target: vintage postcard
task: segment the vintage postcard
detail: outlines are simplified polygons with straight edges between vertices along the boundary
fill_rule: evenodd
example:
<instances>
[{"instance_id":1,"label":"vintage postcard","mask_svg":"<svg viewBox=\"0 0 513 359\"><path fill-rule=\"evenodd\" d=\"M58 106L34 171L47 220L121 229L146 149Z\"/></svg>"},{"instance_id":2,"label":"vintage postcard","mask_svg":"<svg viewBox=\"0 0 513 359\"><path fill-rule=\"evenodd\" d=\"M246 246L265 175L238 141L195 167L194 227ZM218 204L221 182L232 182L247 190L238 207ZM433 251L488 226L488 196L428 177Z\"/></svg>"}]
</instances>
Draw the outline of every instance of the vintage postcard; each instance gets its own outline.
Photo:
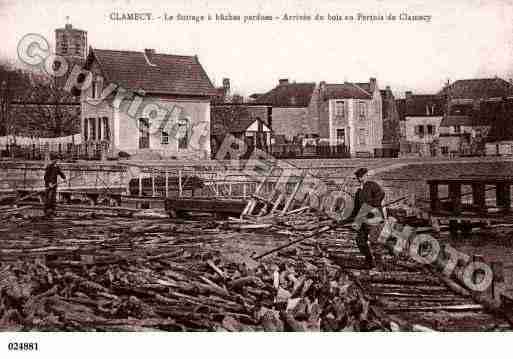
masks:
<instances>
[{"instance_id":1,"label":"vintage postcard","mask_svg":"<svg viewBox=\"0 0 513 359\"><path fill-rule=\"evenodd\" d=\"M45 0L37 2L1 0L0 15L3 36L0 55L0 330L9 335L26 332L130 332L130 338L142 338L141 332L261 332L336 332L501 332L513 329L513 40L512 1L359 1L303 0L275 1ZM35 336L16 339L6 336L5 353L41 351L42 342Z\"/></svg>"}]
</instances>

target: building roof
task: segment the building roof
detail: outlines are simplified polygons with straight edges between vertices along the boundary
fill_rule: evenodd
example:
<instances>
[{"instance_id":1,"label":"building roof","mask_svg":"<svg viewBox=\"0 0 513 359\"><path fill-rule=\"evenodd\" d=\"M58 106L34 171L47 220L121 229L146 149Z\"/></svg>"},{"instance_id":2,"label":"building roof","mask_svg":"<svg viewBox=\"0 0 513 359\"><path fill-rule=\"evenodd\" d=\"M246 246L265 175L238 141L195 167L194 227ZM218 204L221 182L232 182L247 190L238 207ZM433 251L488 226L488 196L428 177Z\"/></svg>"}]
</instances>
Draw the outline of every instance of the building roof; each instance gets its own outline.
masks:
<instances>
[{"instance_id":1,"label":"building roof","mask_svg":"<svg viewBox=\"0 0 513 359\"><path fill-rule=\"evenodd\" d=\"M471 116L465 115L447 115L441 120L440 127L464 126L473 126L472 121L473 123L473 120Z\"/></svg>"},{"instance_id":2,"label":"building roof","mask_svg":"<svg viewBox=\"0 0 513 359\"><path fill-rule=\"evenodd\" d=\"M107 81L115 83L122 87L136 91L142 90L148 93L200 96L216 96L216 90L196 56L187 56L153 53L148 53L148 58L145 52L91 49L87 60L86 67L90 64L93 58L97 60Z\"/></svg>"},{"instance_id":3,"label":"building roof","mask_svg":"<svg viewBox=\"0 0 513 359\"><path fill-rule=\"evenodd\" d=\"M447 96L452 99L474 99L472 100L480 99L499 98L513 95L513 85L506 81L497 77L495 78L473 79L468 79L458 80L442 89L438 94L440 95Z\"/></svg>"},{"instance_id":4,"label":"building roof","mask_svg":"<svg viewBox=\"0 0 513 359\"><path fill-rule=\"evenodd\" d=\"M325 93L323 96L323 100L336 99L371 99L372 97L371 93L367 91L363 88L357 84L347 82L342 84L325 84Z\"/></svg>"},{"instance_id":5,"label":"building roof","mask_svg":"<svg viewBox=\"0 0 513 359\"><path fill-rule=\"evenodd\" d=\"M218 87L214 89L215 94L212 97L212 104L223 103L226 101L226 97L227 93L226 89L223 87Z\"/></svg>"},{"instance_id":6,"label":"building roof","mask_svg":"<svg viewBox=\"0 0 513 359\"><path fill-rule=\"evenodd\" d=\"M411 95L407 95L404 104L404 116L443 116L443 100L440 96L431 94L413 94Z\"/></svg>"},{"instance_id":7,"label":"building roof","mask_svg":"<svg viewBox=\"0 0 513 359\"><path fill-rule=\"evenodd\" d=\"M230 121L223 122L217 118L212 118L212 135L223 135L229 133L239 133L244 132L256 121L261 122L262 124L267 126L263 120L258 117L239 117Z\"/></svg>"},{"instance_id":8,"label":"building roof","mask_svg":"<svg viewBox=\"0 0 513 359\"><path fill-rule=\"evenodd\" d=\"M255 121L264 123L260 118L254 118L248 117L250 118L245 118L237 119L239 120L233 122L229 128L229 131L233 133L237 133L246 131Z\"/></svg>"},{"instance_id":9,"label":"building roof","mask_svg":"<svg viewBox=\"0 0 513 359\"><path fill-rule=\"evenodd\" d=\"M246 104L236 104L228 103L226 104L216 104L211 107L211 131L212 135L223 135L227 133L236 133L243 132L253 123L258 120L267 126L267 118L260 118L260 112L253 110L257 107L267 107L266 105Z\"/></svg>"},{"instance_id":10,"label":"building roof","mask_svg":"<svg viewBox=\"0 0 513 359\"><path fill-rule=\"evenodd\" d=\"M270 91L259 96L255 99L255 103L269 104L275 107L308 107L315 87L315 83L284 83L280 84Z\"/></svg>"},{"instance_id":11,"label":"building roof","mask_svg":"<svg viewBox=\"0 0 513 359\"><path fill-rule=\"evenodd\" d=\"M364 83L353 83L357 86L361 88L367 92L370 93L372 93L371 86L372 85L368 82Z\"/></svg>"},{"instance_id":12,"label":"building roof","mask_svg":"<svg viewBox=\"0 0 513 359\"><path fill-rule=\"evenodd\" d=\"M448 112L444 117L441 123L441 127L460 126L490 126L495 120L502 110L502 101L489 101L480 101L478 105L474 106L473 104L459 104L451 105Z\"/></svg>"},{"instance_id":13,"label":"building roof","mask_svg":"<svg viewBox=\"0 0 513 359\"><path fill-rule=\"evenodd\" d=\"M507 99L494 104L488 104L485 106L485 110L490 116L490 121L491 127L486 139L487 142L513 141L513 99Z\"/></svg>"},{"instance_id":14,"label":"building roof","mask_svg":"<svg viewBox=\"0 0 513 359\"><path fill-rule=\"evenodd\" d=\"M397 110L397 105L395 102L395 98L393 94L393 93L389 87L388 87L384 90L380 90L379 89L382 100L382 115L383 119L388 118L389 114L390 116L390 111L393 111L394 102Z\"/></svg>"},{"instance_id":15,"label":"building roof","mask_svg":"<svg viewBox=\"0 0 513 359\"><path fill-rule=\"evenodd\" d=\"M396 105L400 121L404 121L405 119L405 112L406 104L405 99L396 99Z\"/></svg>"}]
</instances>

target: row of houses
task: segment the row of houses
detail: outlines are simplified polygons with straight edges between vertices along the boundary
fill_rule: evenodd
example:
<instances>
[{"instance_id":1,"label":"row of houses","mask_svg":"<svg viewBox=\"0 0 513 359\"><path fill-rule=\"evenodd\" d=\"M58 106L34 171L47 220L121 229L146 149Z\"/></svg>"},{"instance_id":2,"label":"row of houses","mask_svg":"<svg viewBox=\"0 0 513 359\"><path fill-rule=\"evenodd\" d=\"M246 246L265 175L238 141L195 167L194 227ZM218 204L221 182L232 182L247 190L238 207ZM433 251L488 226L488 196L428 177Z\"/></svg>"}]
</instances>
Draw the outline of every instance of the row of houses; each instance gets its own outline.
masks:
<instances>
[{"instance_id":1,"label":"row of houses","mask_svg":"<svg viewBox=\"0 0 513 359\"><path fill-rule=\"evenodd\" d=\"M12 102L11 117L34 137L38 123L55 124L53 131L63 135L79 128L84 146L108 148L112 154L123 152L133 155L167 158L212 158L229 134L245 142L249 154L255 147L279 157L357 157L432 156L511 154L513 140L511 133L513 83L498 78L461 80L449 83L436 93L430 94L405 93L404 98L395 98L390 86L381 87L375 77L363 82L295 82L284 78L266 92L250 95L246 101L239 95L231 93L230 80L225 77L220 88L214 86L197 56L162 54L150 49L142 51L124 51L87 48L87 32L68 25L56 30L56 53L92 73L92 85L81 91L75 88L67 95L57 98L62 91L49 91L51 95ZM54 83L64 86L66 78Z\"/></svg>"},{"instance_id":2,"label":"row of houses","mask_svg":"<svg viewBox=\"0 0 513 359\"><path fill-rule=\"evenodd\" d=\"M86 143L108 142L114 152L124 151L132 154L155 153L163 157L189 158L208 157L214 155L228 133L246 141L249 148L258 148L269 152L288 145L304 148L320 145L343 148L343 156L393 156L399 151L399 116L391 88L380 89L374 77L363 83L297 83L282 79L277 86L266 93L253 96L251 102L245 103L230 96L230 84L228 79L223 79L223 87L215 88L197 57L160 54L147 48L144 52L90 49L84 68L93 74L93 85L81 94L81 134ZM102 98L102 92L111 82L130 93L119 106L111 106L118 92L113 92ZM145 105L150 103L177 115L171 122L168 117L159 118L144 112ZM195 128L206 128L209 135L188 146ZM133 103L139 101L137 108ZM135 100L139 96L144 100Z\"/></svg>"},{"instance_id":3,"label":"row of houses","mask_svg":"<svg viewBox=\"0 0 513 359\"><path fill-rule=\"evenodd\" d=\"M510 104L513 98L513 84L500 78L487 78L485 79L471 79L459 80L447 85L436 94L414 94L410 92L405 92L405 98L397 100L401 126L401 155L430 156L480 155L496 155L513 154L511 145L513 138L511 131L513 116Z\"/></svg>"},{"instance_id":4,"label":"row of houses","mask_svg":"<svg viewBox=\"0 0 513 359\"><path fill-rule=\"evenodd\" d=\"M335 153L341 157L391 157L399 155L442 156L480 154L502 154L512 152L508 137L513 84L498 78L488 79L461 80L448 84L436 94L414 94L406 91L404 99L396 99L389 86L380 89L376 78L360 83L347 82L339 83L324 82L298 83L281 78L277 85L265 93L251 95L247 103L239 96L230 96L230 81L224 78L222 87L216 89L196 56L184 56L161 54L149 49L140 52L90 49L84 67L93 73L93 85L81 94L81 134L86 143L107 143L113 152L123 151L133 155L153 153L165 158L208 158L213 157L228 134L244 140L250 150L257 148L272 153L296 156L320 156L320 151L310 150L320 146L339 149ZM102 91L110 82L131 93L119 106L112 106L112 102L119 93L115 91L103 99ZM153 104L174 114L177 109L181 109L174 119L156 117L144 112L145 104ZM203 130L200 141L191 142L196 127Z\"/></svg>"},{"instance_id":5,"label":"row of houses","mask_svg":"<svg viewBox=\"0 0 513 359\"><path fill-rule=\"evenodd\" d=\"M260 128L266 133L267 142L255 142L257 147L275 152L284 148L325 146L345 148L344 154L350 156L374 157L391 156L399 151L399 118L391 88L380 90L375 78L370 78L368 83L299 83L291 82L287 79L280 79L278 85L266 93L252 96L252 102L244 104L236 103L217 102L212 105L212 122L214 126L215 146L219 146L227 132L237 136L244 136L251 143L252 139L262 135L249 130L251 125L253 129ZM248 131L242 133L240 123L248 124ZM224 132L217 130L223 128Z\"/></svg>"}]
</instances>

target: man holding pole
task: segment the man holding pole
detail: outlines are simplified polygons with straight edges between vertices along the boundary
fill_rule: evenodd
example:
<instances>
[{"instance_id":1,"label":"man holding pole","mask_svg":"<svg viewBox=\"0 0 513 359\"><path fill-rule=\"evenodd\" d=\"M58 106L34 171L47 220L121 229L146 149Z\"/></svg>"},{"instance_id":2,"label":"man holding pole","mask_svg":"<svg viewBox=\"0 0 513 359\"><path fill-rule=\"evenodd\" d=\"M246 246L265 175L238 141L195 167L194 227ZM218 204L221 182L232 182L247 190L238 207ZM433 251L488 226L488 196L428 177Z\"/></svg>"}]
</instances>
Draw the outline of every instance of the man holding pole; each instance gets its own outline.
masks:
<instances>
[{"instance_id":1,"label":"man holding pole","mask_svg":"<svg viewBox=\"0 0 513 359\"><path fill-rule=\"evenodd\" d=\"M384 225L384 214L382 204L385 194L380 185L373 181L368 181L367 176L368 170L365 168L360 168L355 172L355 176L359 184L359 187L355 194L354 200L355 204L354 209L350 217L343 222L347 222L351 220L354 220L354 227L357 231L356 243L360 251L365 257L366 264L369 269L375 268L382 269L383 265L382 259L384 254L384 247L377 242Z\"/></svg>"},{"instance_id":2,"label":"man holding pole","mask_svg":"<svg viewBox=\"0 0 513 359\"><path fill-rule=\"evenodd\" d=\"M66 179L66 177L57 164L57 160L53 160L45 169L44 179L46 192L44 210L45 216L50 217L55 214L56 206L56 200L57 188L58 184L57 182L57 178L59 175L62 179Z\"/></svg>"}]
</instances>

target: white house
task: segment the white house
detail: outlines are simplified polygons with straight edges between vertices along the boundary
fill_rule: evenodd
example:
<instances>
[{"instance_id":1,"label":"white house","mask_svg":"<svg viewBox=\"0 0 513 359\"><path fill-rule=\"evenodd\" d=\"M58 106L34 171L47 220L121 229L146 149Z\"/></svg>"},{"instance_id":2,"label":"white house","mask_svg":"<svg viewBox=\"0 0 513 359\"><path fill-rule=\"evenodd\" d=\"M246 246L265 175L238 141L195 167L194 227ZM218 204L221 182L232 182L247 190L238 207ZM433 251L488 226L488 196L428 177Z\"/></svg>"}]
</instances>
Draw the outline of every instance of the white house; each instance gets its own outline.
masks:
<instances>
[{"instance_id":1,"label":"white house","mask_svg":"<svg viewBox=\"0 0 513 359\"><path fill-rule=\"evenodd\" d=\"M320 95L319 118L319 128L320 138L328 140L331 145L345 145L350 151L351 156L374 156L378 150L382 150L383 129L382 100L380 91L375 78L371 78L368 83L356 83L328 84L321 82L319 86Z\"/></svg>"},{"instance_id":2,"label":"white house","mask_svg":"<svg viewBox=\"0 0 513 359\"><path fill-rule=\"evenodd\" d=\"M90 145L105 144L113 154L123 151L132 154L140 154L155 153L162 157L191 158L210 158L210 99L215 93L215 89L196 56L185 56L160 54L148 48L143 52L90 49L84 68L92 73L92 78L90 86L84 86L91 78L85 77L81 100L81 130L83 142Z\"/></svg>"},{"instance_id":3,"label":"white house","mask_svg":"<svg viewBox=\"0 0 513 359\"><path fill-rule=\"evenodd\" d=\"M413 152L418 155L425 156L435 155L438 140L440 135L440 128L443 117L443 101L438 95L424 94L415 95L408 91L405 93L404 108L404 112L403 139L404 141L401 152L405 154Z\"/></svg>"}]
</instances>

